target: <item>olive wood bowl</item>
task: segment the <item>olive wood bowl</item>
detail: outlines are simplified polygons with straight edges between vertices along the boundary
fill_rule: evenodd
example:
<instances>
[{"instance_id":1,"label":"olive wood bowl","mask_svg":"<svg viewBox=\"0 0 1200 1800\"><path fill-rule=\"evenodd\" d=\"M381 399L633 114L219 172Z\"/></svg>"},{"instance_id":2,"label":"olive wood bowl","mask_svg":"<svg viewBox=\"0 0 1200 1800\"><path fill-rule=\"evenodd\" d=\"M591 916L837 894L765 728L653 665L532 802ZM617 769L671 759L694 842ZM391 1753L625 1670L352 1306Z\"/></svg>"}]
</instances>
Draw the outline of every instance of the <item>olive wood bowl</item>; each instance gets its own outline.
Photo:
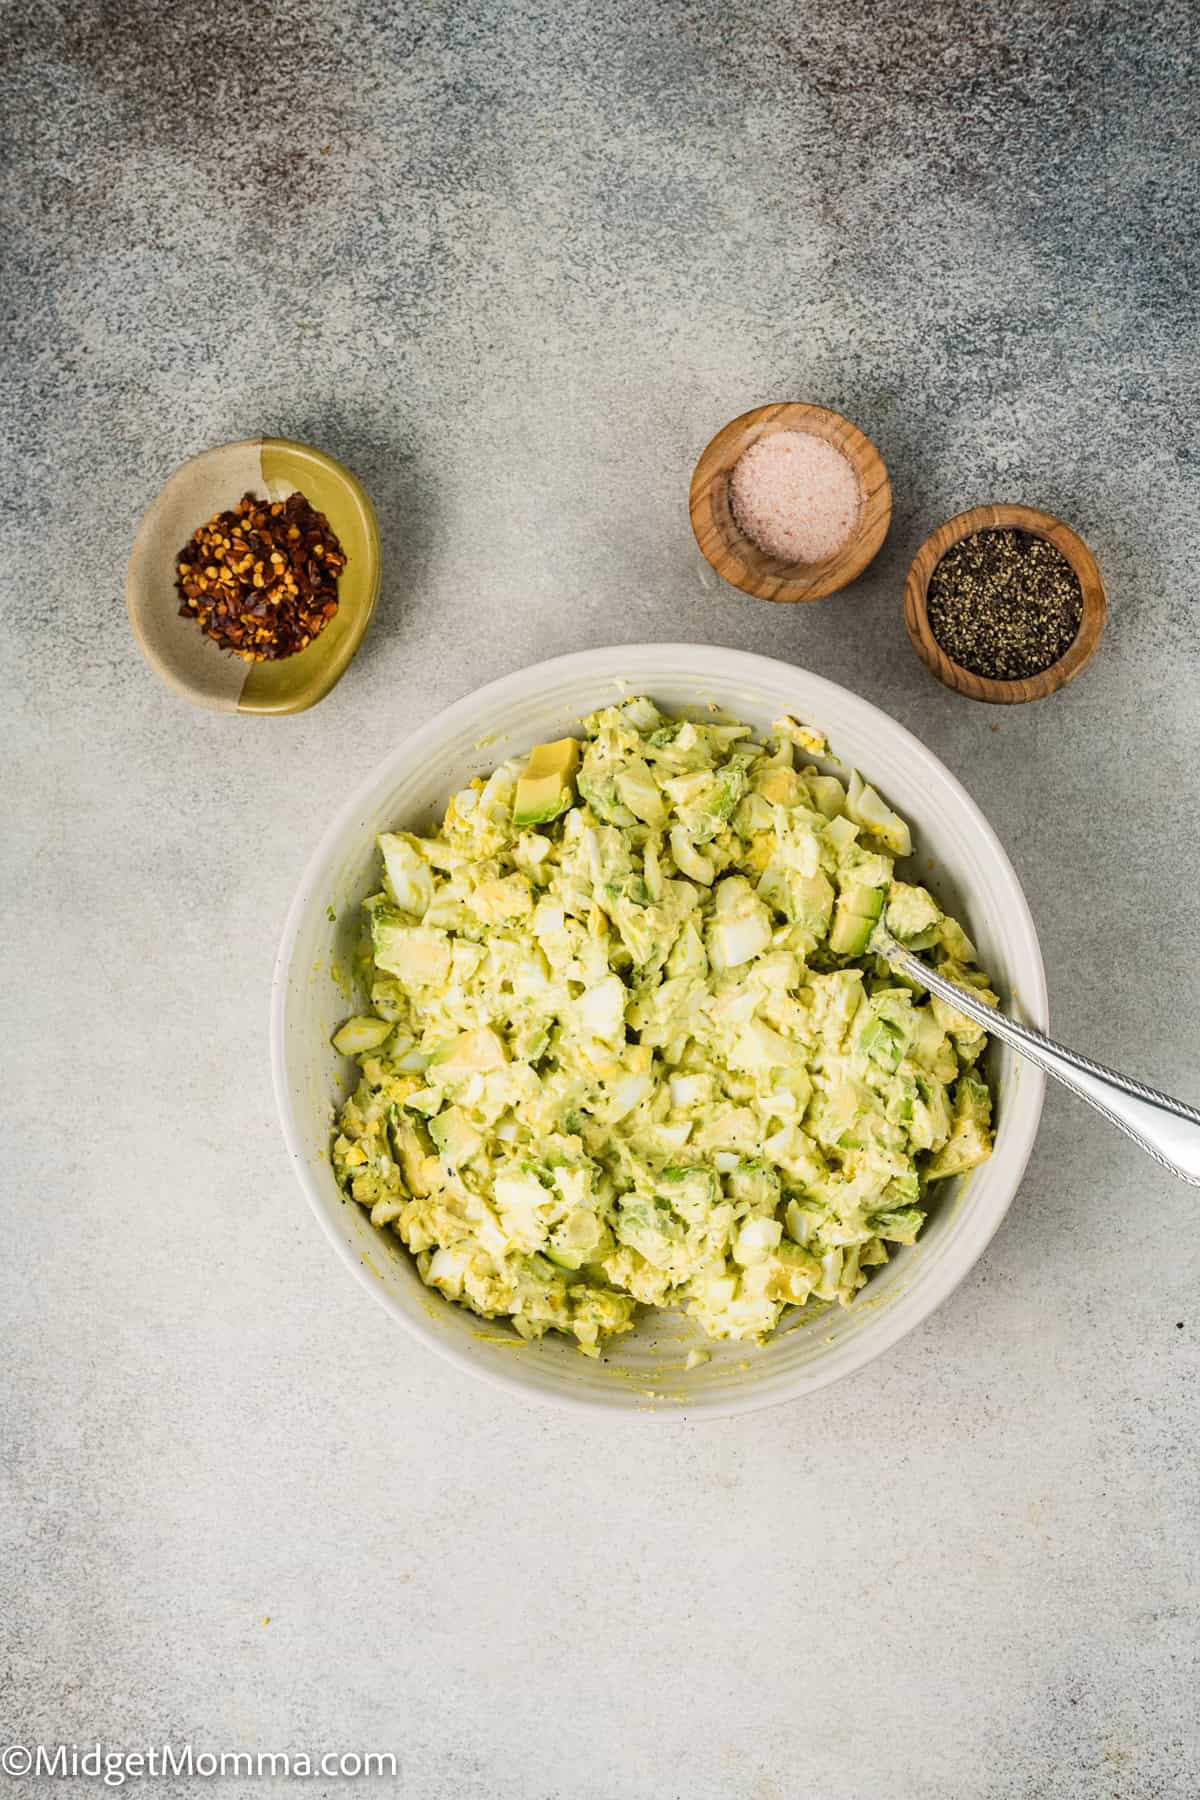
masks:
<instances>
[{"instance_id":1,"label":"olive wood bowl","mask_svg":"<svg viewBox=\"0 0 1200 1800\"><path fill-rule=\"evenodd\" d=\"M883 544L891 517L891 490L886 468L874 444L852 423L836 412L813 404L794 402L759 406L731 421L708 443L693 472L689 501L691 524L701 551L717 573L738 588L759 598L786 603L815 600L838 591L860 576ZM858 475L863 502L856 532L835 555L811 564L789 563L768 554L744 533L734 517L729 495L731 472L742 455L759 437L786 430L808 433L830 442L848 458Z\"/></svg>"},{"instance_id":2,"label":"olive wood bowl","mask_svg":"<svg viewBox=\"0 0 1200 1800\"><path fill-rule=\"evenodd\" d=\"M915 555L906 580L904 599L905 622L913 647L927 668L947 687L970 698L993 704L1018 704L1042 698L1067 685L1081 673L1097 650L1107 619L1107 597L1097 563L1088 547L1070 527L1052 515L1021 504L982 505L955 516L927 537ZM1021 679L999 680L972 673L950 658L933 635L927 612L928 586L935 567L954 544L978 531L1016 528L1054 543L1070 564L1080 584L1083 605L1078 633L1062 656L1039 674Z\"/></svg>"}]
</instances>

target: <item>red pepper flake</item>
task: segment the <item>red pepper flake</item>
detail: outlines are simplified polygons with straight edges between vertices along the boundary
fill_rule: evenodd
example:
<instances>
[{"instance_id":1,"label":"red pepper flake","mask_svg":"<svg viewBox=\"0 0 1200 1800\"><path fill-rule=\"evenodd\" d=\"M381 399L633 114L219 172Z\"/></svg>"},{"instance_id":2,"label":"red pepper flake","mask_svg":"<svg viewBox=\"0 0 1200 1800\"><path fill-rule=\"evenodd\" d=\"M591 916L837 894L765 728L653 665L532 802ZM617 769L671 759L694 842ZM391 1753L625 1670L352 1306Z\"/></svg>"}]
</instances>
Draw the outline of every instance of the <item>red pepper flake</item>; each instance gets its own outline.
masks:
<instances>
[{"instance_id":1,"label":"red pepper flake","mask_svg":"<svg viewBox=\"0 0 1200 1800\"><path fill-rule=\"evenodd\" d=\"M232 511L217 514L195 531L176 559L181 616L195 618L212 641L251 662L284 658L306 647L338 611L337 584L347 558L327 519L297 491L281 502L268 503L247 492Z\"/></svg>"}]
</instances>

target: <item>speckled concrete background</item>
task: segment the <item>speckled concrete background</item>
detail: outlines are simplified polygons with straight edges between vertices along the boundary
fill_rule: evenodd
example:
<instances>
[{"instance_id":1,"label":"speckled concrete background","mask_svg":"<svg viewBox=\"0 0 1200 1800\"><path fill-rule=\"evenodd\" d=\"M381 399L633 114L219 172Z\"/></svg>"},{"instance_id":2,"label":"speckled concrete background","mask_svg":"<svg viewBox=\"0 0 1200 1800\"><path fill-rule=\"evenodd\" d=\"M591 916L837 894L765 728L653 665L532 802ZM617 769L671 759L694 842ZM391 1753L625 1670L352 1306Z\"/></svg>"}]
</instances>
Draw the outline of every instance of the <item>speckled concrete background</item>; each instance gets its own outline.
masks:
<instances>
[{"instance_id":1,"label":"speckled concrete background","mask_svg":"<svg viewBox=\"0 0 1200 1800\"><path fill-rule=\"evenodd\" d=\"M269 969L286 902L323 819L400 734L482 680L558 650L642 637L721 641L793 659L860 690L911 726L968 782L1012 852L1039 920L1060 1032L1193 1098L1197 1096L1198 380L1195 7L1166 5L574 0L361 5L11 4L4 11L4 836L7 1055L2 1721L14 1741L396 1750L403 1779L357 1787L443 1800L1140 1800L1197 1795L1197 1198L1057 1096L1013 1214L965 1288L889 1361L810 1403L729 1423L608 1426L521 1408L420 1354L335 1266L286 1169L269 1090L264 1028ZM122 609L123 566L139 514L174 464L201 446L261 431L309 438L347 459L376 497L387 552L383 604L364 652L330 700L300 719L259 723L197 714L159 688L136 656ZM994 714L944 694L909 653L900 618L901 577L921 535L964 504L1019 497L1062 512L1096 547L1113 607L1102 655L1077 687L1041 707ZM695 454L729 415L768 397L811 397L847 411L876 438L893 472L897 512L885 553L855 590L814 608L771 610L715 583L694 552L683 502Z\"/></svg>"}]
</instances>

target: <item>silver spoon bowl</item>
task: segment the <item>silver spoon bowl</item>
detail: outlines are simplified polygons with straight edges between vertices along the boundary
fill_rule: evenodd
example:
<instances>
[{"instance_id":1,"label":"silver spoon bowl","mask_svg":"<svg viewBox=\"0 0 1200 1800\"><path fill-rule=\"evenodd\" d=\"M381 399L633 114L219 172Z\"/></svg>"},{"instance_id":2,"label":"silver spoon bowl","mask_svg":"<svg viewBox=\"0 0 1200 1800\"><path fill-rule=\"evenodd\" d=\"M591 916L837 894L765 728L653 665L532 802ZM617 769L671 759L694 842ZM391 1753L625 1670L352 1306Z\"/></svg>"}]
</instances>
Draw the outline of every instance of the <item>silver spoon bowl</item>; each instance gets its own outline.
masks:
<instances>
[{"instance_id":1,"label":"silver spoon bowl","mask_svg":"<svg viewBox=\"0 0 1200 1800\"><path fill-rule=\"evenodd\" d=\"M1098 1063L1058 1043L1033 1028L1018 1023L980 999L977 994L949 980L906 949L881 926L876 928L870 947L902 975L950 1004L1087 1102L1159 1163L1192 1185L1200 1186L1200 1111L1149 1086Z\"/></svg>"}]
</instances>

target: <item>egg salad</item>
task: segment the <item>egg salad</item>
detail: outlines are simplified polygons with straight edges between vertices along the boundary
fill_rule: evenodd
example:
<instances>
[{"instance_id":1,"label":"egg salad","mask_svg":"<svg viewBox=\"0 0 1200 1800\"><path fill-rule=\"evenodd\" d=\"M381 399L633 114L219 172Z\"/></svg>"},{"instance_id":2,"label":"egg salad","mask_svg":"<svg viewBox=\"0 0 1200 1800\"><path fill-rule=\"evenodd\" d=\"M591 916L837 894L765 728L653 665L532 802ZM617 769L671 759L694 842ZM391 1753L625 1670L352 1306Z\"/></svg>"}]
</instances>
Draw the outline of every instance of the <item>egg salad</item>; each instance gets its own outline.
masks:
<instances>
[{"instance_id":1,"label":"egg salad","mask_svg":"<svg viewBox=\"0 0 1200 1800\"><path fill-rule=\"evenodd\" d=\"M453 795L437 834L380 836L381 888L366 900L361 973L370 1008L344 1023L332 1041L362 1072L337 1119L332 1164L344 1192L405 1243L427 1285L487 1318L506 1317L525 1339L557 1329L593 1356L644 1307L683 1308L711 1338L763 1339L789 1306L851 1300L892 1246L913 1244L924 1222L928 1184L971 1169L991 1152L991 1097L978 1065L987 1038L980 1027L895 974L870 946L877 925L995 1004L966 935L924 888L896 878L894 864L912 852L909 827L856 772L844 782L817 765L827 748L818 734L786 717L765 746L744 725L669 717L641 697L587 717L584 738L541 745Z\"/></svg>"}]
</instances>

